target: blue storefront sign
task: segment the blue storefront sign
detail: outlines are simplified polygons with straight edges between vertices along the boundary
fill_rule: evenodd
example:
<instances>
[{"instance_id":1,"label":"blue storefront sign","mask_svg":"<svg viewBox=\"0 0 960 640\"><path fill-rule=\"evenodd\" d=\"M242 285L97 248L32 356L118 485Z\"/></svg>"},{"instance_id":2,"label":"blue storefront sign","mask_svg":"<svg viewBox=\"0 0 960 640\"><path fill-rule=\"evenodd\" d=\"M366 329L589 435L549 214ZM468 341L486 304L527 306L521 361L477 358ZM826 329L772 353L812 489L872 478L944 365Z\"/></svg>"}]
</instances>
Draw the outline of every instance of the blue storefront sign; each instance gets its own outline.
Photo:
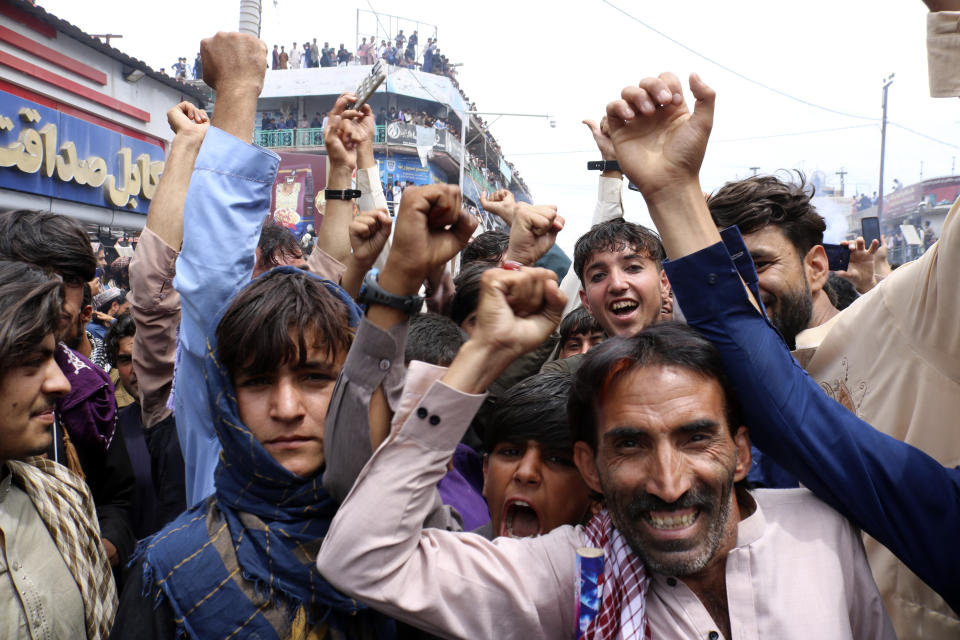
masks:
<instances>
[{"instance_id":1,"label":"blue storefront sign","mask_svg":"<svg viewBox=\"0 0 960 640\"><path fill-rule=\"evenodd\" d=\"M148 142L59 111L7 92L0 91L0 187L49 197L146 214L164 166L164 150L159 142Z\"/></svg>"},{"instance_id":2,"label":"blue storefront sign","mask_svg":"<svg viewBox=\"0 0 960 640\"><path fill-rule=\"evenodd\" d=\"M377 153L376 158L380 172L380 178L383 183L393 182L405 183L409 181L416 185L421 185L447 182L445 172L430 161L427 167L423 167L417 156L402 156L392 155L388 157Z\"/></svg>"}]
</instances>

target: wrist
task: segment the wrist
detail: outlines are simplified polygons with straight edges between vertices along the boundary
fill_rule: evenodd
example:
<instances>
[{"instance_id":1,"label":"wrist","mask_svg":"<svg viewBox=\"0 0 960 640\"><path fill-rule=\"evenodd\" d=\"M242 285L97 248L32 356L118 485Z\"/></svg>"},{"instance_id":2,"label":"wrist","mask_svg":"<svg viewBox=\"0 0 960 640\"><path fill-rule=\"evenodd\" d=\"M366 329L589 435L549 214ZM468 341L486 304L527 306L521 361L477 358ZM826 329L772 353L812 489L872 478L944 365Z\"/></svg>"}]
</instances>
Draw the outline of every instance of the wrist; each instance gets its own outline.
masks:
<instances>
[{"instance_id":1,"label":"wrist","mask_svg":"<svg viewBox=\"0 0 960 640\"><path fill-rule=\"evenodd\" d=\"M400 267L388 260L386 265L379 275L378 280L380 287L390 294L400 296L407 296L416 295L419 291L424 279L422 275L411 270Z\"/></svg>"},{"instance_id":2,"label":"wrist","mask_svg":"<svg viewBox=\"0 0 960 640\"><path fill-rule=\"evenodd\" d=\"M462 345L448 371L443 378L444 383L451 387L463 392L473 394L485 393L487 389L502 373L514 359L513 354L482 340L472 338Z\"/></svg>"},{"instance_id":3,"label":"wrist","mask_svg":"<svg viewBox=\"0 0 960 640\"><path fill-rule=\"evenodd\" d=\"M328 176L326 188L339 190L350 189L352 186L352 176L353 172L351 168L345 165L331 165L330 172Z\"/></svg>"}]
</instances>

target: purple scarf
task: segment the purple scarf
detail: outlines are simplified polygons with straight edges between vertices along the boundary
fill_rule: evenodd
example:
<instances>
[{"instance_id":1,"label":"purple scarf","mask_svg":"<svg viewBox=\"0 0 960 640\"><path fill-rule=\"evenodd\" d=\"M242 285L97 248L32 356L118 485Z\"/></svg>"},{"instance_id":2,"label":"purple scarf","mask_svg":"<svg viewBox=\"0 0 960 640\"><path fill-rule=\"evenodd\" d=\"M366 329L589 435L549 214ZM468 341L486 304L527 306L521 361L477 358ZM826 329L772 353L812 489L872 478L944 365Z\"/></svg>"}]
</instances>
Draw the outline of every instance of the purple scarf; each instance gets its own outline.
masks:
<instances>
[{"instance_id":1,"label":"purple scarf","mask_svg":"<svg viewBox=\"0 0 960 640\"><path fill-rule=\"evenodd\" d=\"M113 384L107 374L82 355L71 349L61 342L55 352L55 359L59 367L70 383L71 389L68 394L58 399L56 406L60 422L67 430L71 439L78 448L91 449L106 452L114 435L117 413Z\"/></svg>"}]
</instances>

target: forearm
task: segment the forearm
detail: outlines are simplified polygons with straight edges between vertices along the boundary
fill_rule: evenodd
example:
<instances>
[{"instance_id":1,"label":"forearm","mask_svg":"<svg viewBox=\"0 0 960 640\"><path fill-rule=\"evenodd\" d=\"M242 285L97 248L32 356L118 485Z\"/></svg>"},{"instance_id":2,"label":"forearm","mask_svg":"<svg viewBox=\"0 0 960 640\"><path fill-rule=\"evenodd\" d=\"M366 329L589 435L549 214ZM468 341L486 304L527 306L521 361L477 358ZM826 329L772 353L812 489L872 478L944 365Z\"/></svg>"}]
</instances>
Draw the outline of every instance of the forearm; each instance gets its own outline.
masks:
<instances>
[{"instance_id":1,"label":"forearm","mask_svg":"<svg viewBox=\"0 0 960 640\"><path fill-rule=\"evenodd\" d=\"M454 389L471 394L480 394L485 393L487 389L506 369L516 358L516 354L470 339L461 348L442 380L445 384Z\"/></svg>"},{"instance_id":2,"label":"forearm","mask_svg":"<svg viewBox=\"0 0 960 640\"><path fill-rule=\"evenodd\" d=\"M598 189L598 197L591 224L594 225L624 216L624 212L622 204L622 174L618 172L603 172L599 180Z\"/></svg>"},{"instance_id":3,"label":"forearm","mask_svg":"<svg viewBox=\"0 0 960 640\"><path fill-rule=\"evenodd\" d=\"M224 82L217 92L214 114L212 120L212 125L234 136L247 143L252 143L254 130L257 100L262 87L248 83L237 85L230 85Z\"/></svg>"},{"instance_id":4,"label":"forearm","mask_svg":"<svg viewBox=\"0 0 960 640\"><path fill-rule=\"evenodd\" d=\"M149 208L145 226L152 231L167 244L176 250L180 249L183 239L183 215L185 202L195 161L202 145L202 138L193 134L181 133L174 137L169 155L164 166L164 170Z\"/></svg>"},{"instance_id":5,"label":"forearm","mask_svg":"<svg viewBox=\"0 0 960 640\"><path fill-rule=\"evenodd\" d=\"M678 259L720 242L721 238L704 199L698 180L693 179L685 184L661 189L657 193L649 195L644 194L651 217L660 234L668 259Z\"/></svg>"},{"instance_id":6,"label":"forearm","mask_svg":"<svg viewBox=\"0 0 960 640\"><path fill-rule=\"evenodd\" d=\"M351 251L348 228L354 217L354 200L327 199L326 202L323 221L318 230L316 247L321 249L334 259L340 262L345 263ZM331 166L326 188L336 190L346 190L352 188L352 170L345 166Z\"/></svg>"}]
</instances>

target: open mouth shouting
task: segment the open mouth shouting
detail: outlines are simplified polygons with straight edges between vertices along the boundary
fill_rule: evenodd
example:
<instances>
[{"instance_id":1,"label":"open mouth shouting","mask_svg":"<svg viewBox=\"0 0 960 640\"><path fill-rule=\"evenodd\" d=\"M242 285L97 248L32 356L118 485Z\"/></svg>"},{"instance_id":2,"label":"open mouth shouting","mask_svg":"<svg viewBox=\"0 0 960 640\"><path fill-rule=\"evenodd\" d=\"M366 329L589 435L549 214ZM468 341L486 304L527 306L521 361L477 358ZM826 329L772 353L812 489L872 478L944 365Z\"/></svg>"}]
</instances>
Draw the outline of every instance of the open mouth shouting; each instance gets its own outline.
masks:
<instances>
[{"instance_id":1,"label":"open mouth shouting","mask_svg":"<svg viewBox=\"0 0 960 640\"><path fill-rule=\"evenodd\" d=\"M520 499L512 498L505 501L499 536L506 536L516 538L539 536L542 532L542 527L540 515L532 503Z\"/></svg>"},{"instance_id":2,"label":"open mouth shouting","mask_svg":"<svg viewBox=\"0 0 960 640\"><path fill-rule=\"evenodd\" d=\"M634 300L621 298L614 301L608 305L608 308L615 317L624 318L631 316L639 307L639 303Z\"/></svg>"}]
</instances>

